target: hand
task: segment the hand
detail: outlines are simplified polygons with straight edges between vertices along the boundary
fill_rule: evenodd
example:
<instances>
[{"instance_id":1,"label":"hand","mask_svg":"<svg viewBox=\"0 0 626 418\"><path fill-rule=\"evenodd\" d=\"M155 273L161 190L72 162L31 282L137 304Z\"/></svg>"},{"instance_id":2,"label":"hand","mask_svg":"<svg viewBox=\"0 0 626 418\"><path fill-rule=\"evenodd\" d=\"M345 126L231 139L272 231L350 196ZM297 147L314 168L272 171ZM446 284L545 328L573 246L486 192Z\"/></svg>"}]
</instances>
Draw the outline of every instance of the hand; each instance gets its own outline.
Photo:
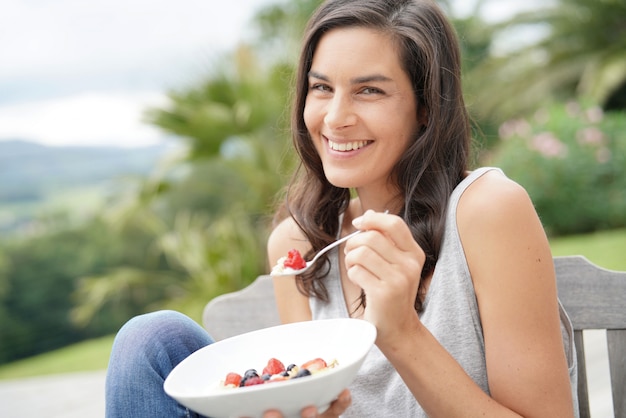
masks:
<instances>
[{"instance_id":1,"label":"hand","mask_svg":"<svg viewBox=\"0 0 626 418\"><path fill-rule=\"evenodd\" d=\"M417 317L414 307L414 303L418 290L422 268L425 260L425 253L413 238L409 228L400 217L368 210L364 215L354 220L354 226L365 231L346 242L345 251L345 262L348 278L354 283L363 289L366 295L366 306L363 318L375 325L378 331L377 343L394 336L403 335Z\"/></svg>"},{"instance_id":2,"label":"hand","mask_svg":"<svg viewBox=\"0 0 626 418\"><path fill-rule=\"evenodd\" d=\"M341 392L336 400L332 402L328 409L324 413L320 415L316 407L312 406L304 408L301 413L301 418L336 418L343 414L350 405L351 403L351 396L349 390L347 389ZM272 410L264 413L263 418L283 418L283 414L278 411Z\"/></svg>"}]
</instances>

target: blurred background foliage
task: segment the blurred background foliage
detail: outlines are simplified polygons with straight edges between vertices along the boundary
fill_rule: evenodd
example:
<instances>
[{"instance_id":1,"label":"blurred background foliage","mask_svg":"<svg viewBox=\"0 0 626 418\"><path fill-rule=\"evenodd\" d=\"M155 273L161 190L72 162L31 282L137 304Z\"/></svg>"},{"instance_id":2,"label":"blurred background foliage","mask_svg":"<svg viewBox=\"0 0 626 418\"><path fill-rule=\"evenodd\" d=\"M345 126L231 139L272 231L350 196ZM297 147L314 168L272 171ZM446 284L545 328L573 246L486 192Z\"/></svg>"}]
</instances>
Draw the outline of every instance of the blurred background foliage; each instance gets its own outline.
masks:
<instances>
[{"instance_id":1,"label":"blurred background foliage","mask_svg":"<svg viewBox=\"0 0 626 418\"><path fill-rule=\"evenodd\" d=\"M77 222L69 213L56 213L37 220L36 233L6 235L0 241L0 364L90 338L113 333L131 316L150 310L168 308L181 310L200 322L202 308L212 297L244 287L268 268L264 249L273 210L296 160L290 150L289 119L290 88L302 27L320 0L290 0L261 9L253 22L257 35L217 61L202 80L185 89L169 92L170 104L146 111L146 119L184 145L138 181L114 194L92 215ZM441 2L456 26L462 45L467 103L474 121L478 154L477 165L497 165L529 190L550 236L626 227L626 4L621 0L556 0L501 22L486 22L481 12L491 1L476 1L473 12L457 17L450 2Z\"/></svg>"},{"instance_id":2,"label":"blurred background foliage","mask_svg":"<svg viewBox=\"0 0 626 418\"><path fill-rule=\"evenodd\" d=\"M565 103L555 103L538 109L530 117L508 120L500 126L500 142L485 159L487 164L497 165L526 188L533 199L536 208L549 235L570 235L623 227L626 223L626 112L605 112L596 105L588 106L573 101Z\"/></svg>"}]
</instances>

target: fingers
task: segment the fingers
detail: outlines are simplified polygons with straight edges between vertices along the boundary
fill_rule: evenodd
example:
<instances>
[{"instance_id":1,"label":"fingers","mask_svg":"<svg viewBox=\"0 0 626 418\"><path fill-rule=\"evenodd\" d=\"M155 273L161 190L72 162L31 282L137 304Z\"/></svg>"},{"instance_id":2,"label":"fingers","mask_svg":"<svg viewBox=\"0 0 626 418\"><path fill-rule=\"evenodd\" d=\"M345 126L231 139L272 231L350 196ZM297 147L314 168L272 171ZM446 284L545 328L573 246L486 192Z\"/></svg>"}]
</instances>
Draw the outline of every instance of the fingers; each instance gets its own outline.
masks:
<instances>
[{"instance_id":1,"label":"fingers","mask_svg":"<svg viewBox=\"0 0 626 418\"><path fill-rule=\"evenodd\" d=\"M410 231L403 219L398 216L384 213L375 212L371 210L367 210L363 215L354 219L353 224L356 228L367 231L372 230L379 231L392 240L396 247L404 251L410 251L414 250L416 244Z\"/></svg>"},{"instance_id":2,"label":"fingers","mask_svg":"<svg viewBox=\"0 0 626 418\"><path fill-rule=\"evenodd\" d=\"M327 418L331 418L338 417L345 412L346 409L350 406L351 402L351 395L349 389L344 389L340 394L336 400L332 402L328 410L323 413L320 417ZM303 418L306 416L302 415Z\"/></svg>"},{"instance_id":3,"label":"fingers","mask_svg":"<svg viewBox=\"0 0 626 418\"><path fill-rule=\"evenodd\" d=\"M263 418L283 418L283 414L278 411L274 410L268 410L270 411L266 411L263 415Z\"/></svg>"},{"instance_id":4,"label":"fingers","mask_svg":"<svg viewBox=\"0 0 626 418\"><path fill-rule=\"evenodd\" d=\"M344 249L346 256L345 260L347 269L365 270L374 277L388 277L398 271L413 274L418 273L418 277L425 260L424 252L414 239L409 228L401 217L368 211L362 216L354 220L357 227L365 231L349 240Z\"/></svg>"},{"instance_id":5,"label":"fingers","mask_svg":"<svg viewBox=\"0 0 626 418\"><path fill-rule=\"evenodd\" d=\"M318 412L316 407L312 406L304 408L301 412L301 418L334 418L338 417L345 412L345 410L351 405L351 395L349 389L344 389L339 395L337 399L333 401L327 410L321 415ZM263 418L283 418L283 414L276 410L270 410L263 413Z\"/></svg>"},{"instance_id":6,"label":"fingers","mask_svg":"<svg viewBox=\"0 0 626 418\"><path fill-rule=\"evenodd\" d=\"M419 287L421 274L425 259L425 253L415 240L403 219L397 216L367 211L361 218L357 218L357 223L365 232L357 235L346 242L344 259L348 279L363 290L367 296L367 306L363 312L364 318L376 326L381 339L385 335L397 335L393 332L402 322L398 320L406 317L407 313L413 313L415 300Z\"/></svg>"}]
</instances>

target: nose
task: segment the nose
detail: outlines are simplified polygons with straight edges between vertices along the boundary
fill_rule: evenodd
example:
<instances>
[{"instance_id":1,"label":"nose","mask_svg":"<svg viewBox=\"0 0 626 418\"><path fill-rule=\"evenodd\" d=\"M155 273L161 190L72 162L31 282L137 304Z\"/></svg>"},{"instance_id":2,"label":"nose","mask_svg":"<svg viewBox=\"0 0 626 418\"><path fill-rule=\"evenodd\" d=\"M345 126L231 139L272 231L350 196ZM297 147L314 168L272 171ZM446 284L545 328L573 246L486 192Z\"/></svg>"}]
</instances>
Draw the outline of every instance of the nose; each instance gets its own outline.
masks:
<instances>
[{"instance_id":1,"label":"nose","mask_svg":"<svg viewBox=\"0 0 626 418\"><path fill-rule=\"evenodd\" d=\"M330 129L339 129L351 126L356 123L357 117L353 107L353 104L350 96L336 91L332 98L328 101L324 118L324 122Z\"/></svg>"}]
</instances>

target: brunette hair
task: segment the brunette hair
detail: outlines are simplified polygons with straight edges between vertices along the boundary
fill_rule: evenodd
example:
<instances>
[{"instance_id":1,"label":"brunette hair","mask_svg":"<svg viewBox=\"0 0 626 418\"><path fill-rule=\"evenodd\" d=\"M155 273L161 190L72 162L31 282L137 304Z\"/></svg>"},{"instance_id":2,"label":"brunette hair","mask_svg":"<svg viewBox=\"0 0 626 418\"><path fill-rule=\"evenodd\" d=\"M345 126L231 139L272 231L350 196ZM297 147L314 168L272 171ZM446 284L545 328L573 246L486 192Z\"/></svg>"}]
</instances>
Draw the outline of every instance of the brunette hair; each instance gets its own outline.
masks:
<instances>
[{"instance_id":1,"label":"brunette hair","mask_svg":"<svg viewBox=\"0 0 626 418\"><path fill-rule=\"evenodd\" d=\"M416 115L423 126L395 166L391 176L405 202L400 214L410 227L413 237L426 253L426 261L422 271L422 278L429 276L434 270L443 238L447 203L454 188L463 178L468 167L470 143L470 125L462 94L459 45L454 30L441 10L432 0L330 0L323 3L312 16L305 32L297 73L292 119L292 134L294 146L300 158L300 163L287 189L286 198L276 218L292 216L312 245L311 255L336 238L341 228L339 217L347 209L351 196L349 189L335 187L326 180L321 161L305 125L303 114L308 88L308 76L315 51L321 37L334 28L361 27L373 29L387 35L396 43L404 70L409 75L420 115ZM310 273L299 277L298 286L303 293L326 299L327 292L321 279L329 273L328 259ZM421 285L415 300L416 311L421 312L423 290Z\"/></svg>"}]
</instances>

